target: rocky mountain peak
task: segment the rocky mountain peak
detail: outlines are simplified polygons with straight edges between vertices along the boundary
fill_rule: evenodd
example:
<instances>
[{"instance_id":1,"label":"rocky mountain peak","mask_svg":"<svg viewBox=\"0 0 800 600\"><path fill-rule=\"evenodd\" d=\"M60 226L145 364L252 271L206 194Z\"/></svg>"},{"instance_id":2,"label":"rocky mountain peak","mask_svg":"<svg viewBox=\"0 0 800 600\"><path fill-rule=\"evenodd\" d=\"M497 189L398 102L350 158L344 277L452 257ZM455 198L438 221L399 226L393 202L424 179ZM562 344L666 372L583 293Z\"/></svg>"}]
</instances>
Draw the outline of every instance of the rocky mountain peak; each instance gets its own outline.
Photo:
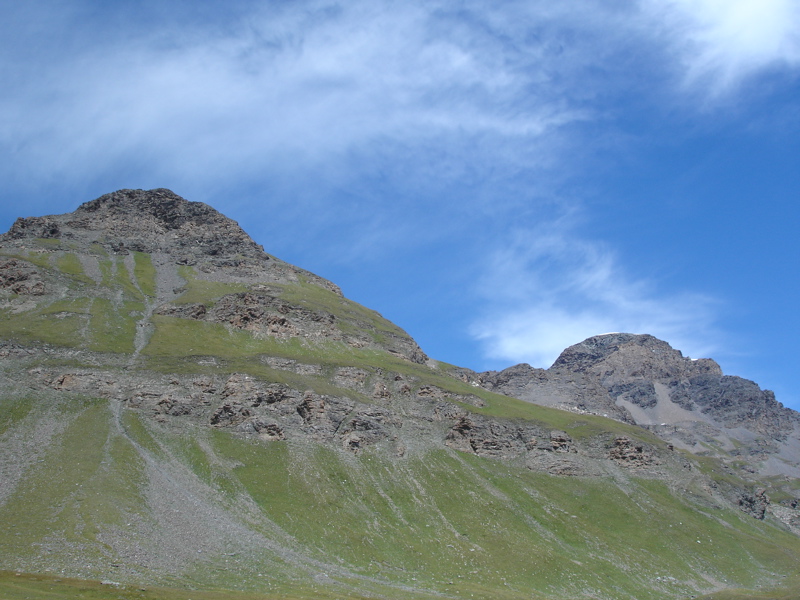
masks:
<instances>
[{"instance_id":1,"label":"rocky mountain peak","mask_svg":"<svg viewBox=\"0 0 800 600\"><path fill-rule=\"evenodd\" d=\"M93 213L96 219L101 216L127 214L139 217L143 215L151 216L163 229L178 229L184 222L191 221L209 224L228 219L211 207L202 203L189 201L167 189L160 188L151 190L131 189L123 189L109 193L80 205L76 213Z\"/></svg>"},{"instance_id":2,"label":"rocky mountain peak","mask_svg":"<svg viewBox=\"0 0 800 600\"><path fill-rule=\"evenodd\" d=\"M72 213L19 220L0 240L0 520L0 591L21 589L26 569L59 576L47 588L71 576L101 580L109 594L165 581L224 591L232 583L254 595L321 596L433 598L479 596L575 598L575 590L590 589L596 599L695 596L724 579L730 586L798 573L800 543L778 527L800 533L797 492L800 475L800 418L752 382L723 375L714 361L693 361L653 336L626 334L597 335L566 350L550 370L522 364L497 372L478 373L429 359L409 335L379 314L344 297L333 284L263 252L235 223L208 206L161 190L121 190L85 203ZM736 509L760 520L744 524ZM668 544L652 544L653 535L667 536Z\"/></svg>"},{"instance_id":3,"label":"rocky mountain peak","mask_svg":"<svg viewBox=\"0 0 800 600\"><path fill-rule=\"evenodd\" d=\"M704 374L722 376L722 370L716 362L710 359L692 360L673 348L668 343L648 334L610 333L591 337L564 350L555 362L552 369L584 373L590 372L602 376L604 385L612 385L618 380L637 378L656 380L671 379Z\"/></svg>"},{"instance_id":4,"label":"rocky mountain peak","mask_svg":"<svg viewBox=\"0 0 800 600\"><path fill-rule=\"evenodd\" d=\"M198 256L221 257L239 257L257 261L266 259L262 247L254 242L237 223L204 203L188 201L168 189L138 190L123 189L107 194L81 205L74 213L41 217L19 218L3 238L18 240L33 238L60 238L86 245L96 243L114 251L129 250L145 252L184 253L188 255L184 262L194 262Z\"/></svg>"},{"instance_id":5,"label":"rocky mountain peak","mask_svg":"<svg viewBox=\"0 0 800 600\"><path fill-rule=\"evenodd\" d=\"M723 448L734 456L752 453L779 454L794 443L789 436L800 429L800 415L777 402L772 391L763 390L755 383L740 377L724 375L719 365L712 359L690 359L664 341L647 334L612 333L591 337L564 350L549 370L534 369L527 365L518 365L499 372L488 372L480 375L481 384L489 389L535 403L583 413L600 414L648 428L675 445L691 451L706 452L711 447ZM778 461L767 461L762 468L771 474L800 474L797 465Z\"/></svg>"}]
</instances>

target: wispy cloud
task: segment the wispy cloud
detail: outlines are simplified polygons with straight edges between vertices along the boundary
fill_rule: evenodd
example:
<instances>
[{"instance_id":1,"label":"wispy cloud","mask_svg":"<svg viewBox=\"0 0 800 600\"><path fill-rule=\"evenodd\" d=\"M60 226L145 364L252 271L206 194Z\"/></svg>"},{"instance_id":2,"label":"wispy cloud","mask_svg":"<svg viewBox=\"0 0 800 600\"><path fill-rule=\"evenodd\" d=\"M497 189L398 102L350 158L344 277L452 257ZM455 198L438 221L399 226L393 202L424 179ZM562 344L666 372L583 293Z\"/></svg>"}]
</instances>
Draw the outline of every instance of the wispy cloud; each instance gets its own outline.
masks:
<instances>
[{"instance_id":1,"label":"wispy cloud","mask_svg":"<svg viewBox=\"0 0 800 600\"><path fill-rule=\"evenodd\" d=\"M486 309L472 324L472 335L483 343L488 358L503 361L526 362L539 367L548 367L564 348L594 335L611 332L650 333L695 357L711 355L721 338L714 328L714 314L719 302L710 297L694 293L663 294L658 288L658 282L636 277L626 272L611 249L599 242L579 238L572 230L568 218L540 229L515 232L506 244L492 255L484 266L484 275L479 284L479 292L485 297Z\"/></svg>"},{"instance_id":2,"label":"wispy cloud","mask_svg":"<svg viewBox=\"0 0 800 600\"><path fill-rule=\"evenodd\" d=\"M766 69L783 68L796 68L800 63L800 4L795 0L643 0L642 7L654 30L660 30L675 56L675 69L680 75L686 88L716 97L731 92L746 79Z\"/></svg>"},{"instance_id":3,"label":"wispy cloud","mask_svg":"<svg viewBox=\"0 0 800 600\"><path fill-rule=\"evenodd\" d=\"M696 333L710 328L712 302L691 293L662 299L653 283L625 273L625 258L553 220L549 209L581 203L560 193L559 184L582 170L581 158L598 150L597 129L627 102L639 102L638 110L667 112L674 96L734 94L740 81L766 68L800 63L798 8L795 0L647 0L616 2L531 0L490 3L482 0L409 2L299 0L295 2L235 3L235 9L211 14L189 2L161 10L160 19L136 21L140 8L117 13L125 3L110 3L100 12L94 2L16 3L0 20L0 153L0 177L7 189L56 181L63 185L106 178L169 186L193 199L205 200L220 190L254 188L266 193L276 219L302 221L302 243L327 231L329 254L345 260L376 254L380 248L458 242L457 252L473 241L495 259L486 266L487 310L474 332L494 356L543 364L567 344L608 329L647 331L673 341L692 353L705 352ZM521 232L495 253L491 232L506 234L511 224ZM266 208L263 227L280 232ZM623 138L613 130L602 135Z\"/></svg>"},{"instance_id":4,"label":"wispy cloud","mask_svg":"<svg viewBox=\"0 0 800 600\"><path fill-rule=\"evenodd\" d=\"M1 69L5 85L0 100L3 151L10 158L1 174L8 180L46 176L73 179L126 165L179 182L235 180L264 177L264 173L321 170L337 173L354 168L351 158L391 142L399 160L446 137L446 143L435 148L439 162L464 163L479 136L489 155L528 168L553 155L553 149L535 144L575 123L602 119L609 80L625 76L628 93L650 88L654 80L630 77L639 55L660 56L662 66L691 83L725 90L745 76L777 62L796 66L800 58L798 8L794 0L642 0L637 4L582 2L508 2L501 9L483 1L410 3L352 2L344 4L312 0L247 7L220 14L220 21L176 18L133 24L123 35L112 35L82 3L44 6L36 2L7 11Z\"/></svg>"},{"instance_id":5,"label":"wispy cloud","mask_svg":"<svg viewBox=\"0 0 800 600\"><path fill-rule=\"evenodd\" d=\"M504 47L487 48L468 31L460 36L446 36L435 13L413 6L354 3L345 10L320 3L298 3L298 10L256 13L232 26L230 35L203 35L204 31L182 31L167 45L164 40L170 32L158 30L120 41L101 39L96 47L83 48L53 63L42 63L36 55L26 56L31 71L39 71L38 83L20 81L4 103L7 137L16 143L16 155L33 163L74 173L89 163L96 169L134 156L167 174L194 177L252 176L263 168L318 165L339 159L354 147L386 139L411 142L450 132L521 137L537 136L576 117L574 109L531 98L525 106L518 104L526 82L503 64Z\"/></svg>"},{"instance_id":6,"label":"wispy cloud","mask_svg":"<svg viewBox=\"0 0 800 600\"><path fill-rule=\"evenodd\" d=\"M271 204L302 219L309 234L338 226L344 245L355 251L366 243L375 249L413 233L434 239L443 222L451 227L483 210L488 188L501 191L507 179L554 167L563 149L565 127L594 118L581 98L586 91L572 84L586 49L558 31L563 12L515 7L516 20L477 1L453 10L448 3L300 2L265 5L216 25L205 21L177 27L178 19L167 19L150 26L135 23L121 36L100 33L106 24L94 22L91 12L61 7L61 18L40 19L41 9L15 10L19 31L5 40L10 51L0 69L9 85L0 96L0 148L8 158L0 167L7 188L54 180L68 186L123 173L137 186L166 185L194 199L210 199L206 194L253 185L272 191ZM514 193L492 195L492 211L515 201ZM462 193L462 210L450 210L445 199L456 188ZM346 239L353 231L371 231L358 245ZM59 53L58 42L70 51Z\"/></svg>"}]
</instances>

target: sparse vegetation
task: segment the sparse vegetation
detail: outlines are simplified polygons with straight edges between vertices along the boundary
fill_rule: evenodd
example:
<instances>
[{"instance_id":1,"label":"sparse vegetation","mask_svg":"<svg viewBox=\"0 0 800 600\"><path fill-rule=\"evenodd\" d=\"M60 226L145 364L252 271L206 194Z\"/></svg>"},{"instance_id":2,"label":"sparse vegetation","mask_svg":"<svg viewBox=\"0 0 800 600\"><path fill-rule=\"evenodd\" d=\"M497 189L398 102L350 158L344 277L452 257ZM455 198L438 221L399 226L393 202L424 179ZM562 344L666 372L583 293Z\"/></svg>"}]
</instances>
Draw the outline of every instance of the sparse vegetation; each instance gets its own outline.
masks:
<instances>
[{"instance_id":1,"label":"sparse vegetation","mask_svg":"<svg viewBox=\"0 0 800 600\"><path fill-rule=\"evenodd\" d=\"M211 281L197 277L194 268L187 266L181 266L178 270L180 276L184 278L186 282L185 290L176 302L182 304L194 304L199 303L207 306L211 306L221 297L227 294L246 292L248 287L243 284Z\"/></svg>"},{"instance_id":2,"label":"sparse vegetation","mask_svg":"<svg viewBox=\"0 0 800 600\"><path fill-rule=\"evenodd\" d=\"M156 298L156 272L150 255L142 252L133 252L135 264L134 271L134 275L139 287L146 297Z\"/></svg>"},{"instance_id":3,"label":"sparse vegetation","mask_svg":"<svg viewBox=\"0 0 800 600\"><path fill-rule=\"evenodd\" d=\"M59 272L72 276L77 281L88 284L92 283L92 281L85 273L78 257L75 253L63 253L56 259L56 266Z\"/></svg>"},{"instance_id":4,"label":"sparse vegetation","mask_svg":"<svg viewBox=\"0 0 800 600\"><path fill-rule=\"evenodd\" d=\"M256 600L480 598L503 600L656 600L688 597L719 588L705 600L792 599L800 589L800 538L773 518L753 519L727 497L762 483L775 502L790 504L800 490L797 479L746 477L740 469L748 461L722 463L723 442L707 441L707 457L675 449L647 429L585 413L556 410L489 392L470 376L453 377L454 367L408 361L391 345L411 338L379 314L303 278L232 283L243 278L216 271L216 246L199 250L194 258L208 272L157 262L141 251L125 257L70 237L70 245L49 239L2 251L4 256L21 258L40 269L46 292L26 295L6 291L0 312L1 372L8 383L0 393L0 543L0 597L16 600L31 598L118 600ZM249 291L271 295L286 303L266 304L276 320L296 309L310 319L329 314L324 333L301 335L249 330L195 316L185 305L218 306L220 298ZM656 455L652 465L623 464L608 454L616 438L623 436ZM235 255L237 265L251 260L253 250L242 241ZM523 449L501 458L505 432ZM150 313L170 302L187 318ZM561 462L600 466L594 471L560 469ZM474 427L474 435L458 447L451 440ZM573 449L553 445L565 431ZM193 207L209 220L208 207Z\"/></svg>"}]
</instances>

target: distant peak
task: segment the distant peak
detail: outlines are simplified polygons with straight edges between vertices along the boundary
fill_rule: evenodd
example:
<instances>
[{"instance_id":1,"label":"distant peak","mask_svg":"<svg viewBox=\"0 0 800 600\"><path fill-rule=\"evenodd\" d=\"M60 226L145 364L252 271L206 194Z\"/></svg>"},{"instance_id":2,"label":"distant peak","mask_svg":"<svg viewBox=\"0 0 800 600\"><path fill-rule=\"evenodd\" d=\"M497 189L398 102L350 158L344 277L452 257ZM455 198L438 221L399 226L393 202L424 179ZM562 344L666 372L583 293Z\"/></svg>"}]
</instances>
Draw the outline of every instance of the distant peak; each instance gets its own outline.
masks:
<instances>
[{"instance_id":1,"label":"distant peak","mask_svg":"<svg viewBox=\"0 0 800 600\"><path fill-rule=\"evenodd\" d=\"M593 336L569 347L563 351L556 361L553 366L564 366L584 368L602 360L611 354L619 350L622 346L630 344L640 345L657 345L674 352L679 352L674 350L666 343L648 334L637 334L616 332Z\"/></svg>"},{"instance_id":2,"label":"distant peak","mask_svg":"<svg viewBox=\"0 0 800 600\"><path fill-rule=\"evenodd\" d=\"M659 372L676 368L698 371L717 372L721 375L721 371L716 362L710 359L692 360L683 356L681 352L666 342L648 334L610 333L591 337L564 350L553 365L553 369L564 368L574 372L583 372L595 368L602 363L607 365L603 369L618 370L623 363L627 368L643 372ZM606 364L611 360L615 365Z\"/></svg>"}]
</instances>

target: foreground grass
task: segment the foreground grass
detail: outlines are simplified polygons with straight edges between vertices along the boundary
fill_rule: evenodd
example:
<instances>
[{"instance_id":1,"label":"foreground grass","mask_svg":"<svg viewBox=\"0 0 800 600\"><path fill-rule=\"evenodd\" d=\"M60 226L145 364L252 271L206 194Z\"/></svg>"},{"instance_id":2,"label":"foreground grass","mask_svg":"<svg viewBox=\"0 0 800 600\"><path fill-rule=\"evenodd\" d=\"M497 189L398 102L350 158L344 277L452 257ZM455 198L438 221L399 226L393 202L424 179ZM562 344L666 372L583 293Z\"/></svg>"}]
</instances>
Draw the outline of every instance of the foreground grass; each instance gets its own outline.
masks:
<instances>
[{"instance_id":1,"label":"foreground grass","mask_svg":"<svg viewBox=\"0 0 800 600\"><path fill-rule=\"evenodd\" d=\"M315 443L257 441L216 429L196 428L184 431L165 428L133 411L124 411L118 425L107 401L76 398L62 403L55 416L65 424L0 508L0 555L3 567L116 579L113 563L129 564L138 573L127 581L157 583L175 590L143 593L138 587L121 588L5 575L0 581L1 598L45 598L346 598L432 598L437 596L537 600L592 598L650 600L688 597L715 581L720 585L753 590L778 583L800 586L800 539L733 509L697 505L657 480L630 478L624 483L601 477L556 477L497 461L443 449L414 453L400 460L378 446L357 454ZM274 545L236 545L216 554L187 554L180 571L162 572L157 567L165 550L138 539L128 527L132 520L146 526L138 531L158 531L162 526L146 492L162 485L159 473L172 473L173 492L232 520L249 533ZM9 410L5 426L35 426L38 412L55 410L50 402L33 399L0 400ZM197 526L217 535L214 521L187 521L188 530L178 531L202 549L204 537L193 538ZM138 564L118 554L131 542L145 545L152 558ZM730 592L708 600L765 599L775 596ZM108 543L113 531L128 531L129 541ZM178 588L206 589L207 595L185 593Z\"/></svg>"},{"instance_id":2,"label":"foreground grass","mask_svg":"<svg viewBox=\"0 0 800 600\"><path fill-rule=\"evenodd\" d=\"M756 600L793 598L800 587L800 539L735 510L698 502L657 480L640 478L556 477L497 461L444 449L413 449L401 458L380 445L355 455L339 448L298 440L263 442L204 427L163 428L137 411L124 411L119 419L108 401L61 395L0 398L0 443L20 426L32 433L59 424L58 430L26 468L0 510L0 565L115 579L114 563L130 566L129 581L157 582L166 587L124 586L8 572L0 573L0 598L209 600L458 597L537 600L599 598L650 600L687 597L716 586L732 589L707 596L707 600ZM598 417L568 413L500 396L449 377L444 370L416 364L376 348L355 348L343 342L259 337L221 325L157 315L151 321L155 331L143 354L146 368L168 373L247 373L264 380L370 403L361 393L336 387L329 375L338 367L355 366L373 375L398 373L416 386L437 385L453 403L467 396L480 397L483 407L462 403L463 408L489 417L525 421L568 432L575 439L624 434L662 445L645 431ZM0 336L109 353L130 354L144 300L155 293L155 271L148 255L135 255L133 270L100 256L105 290L93 292L74 255L63 254L60 262L36 258L43 268L55 264L74 281L72 296L0 319ZM377 342L405 334L375 313L319 287L303 283L272 287L286 302L335 315L344 331L368 329ZM147 541L165 530L164 510L169 508L169 527L187 505L204 508L193 515L219 515L259 543L229 541L235 551L200 555L203 528L223 537L230 531L210 517L179 530L190 553L171 571L162 566L177 547ZM247 288L197 279L186 269L187 291L181 301L213 304L219 296ZM269 368L263 357L281 357L322 367L318 376ZM167 473L169 494L191 500L175 506L156 493L166 480L157 474ZM710 459L696 463L722 485L727 479ZM128 542L141 544L146 560L126 554ZM779 592L759 591L778 582L790 586ZM120 298L107 295L111 288L123 290Z\"/></svg>"},{"instance_id":3,"label":"foreground grass","mask_svg":"<svg viewBox=\"0 0 800 600\"><path fill-rule=\"evenodd\" d=\"M800 585L795 584L790 587L777 587L764 586L768 588L760 591L744 590L730 590L722 591L698 597L698 600L797 600L800 596Z\"/></svg>"},{"instance_id":4,"label":"foreground grass","mask_svg":"<svg viewBox=\"0 0 800 600\"><path fill-rule=\"evenodd\" d=\"M242 592L229 590L198 590L138 585L125 585L117 583L58 577L44 574L33 574L4 571L0 571L0 597L4 600L243 600L325 600L337 598L346 598L354 600L366 599L367 597L325 591L271 594Z\"/></svg>"}]
</instances>

